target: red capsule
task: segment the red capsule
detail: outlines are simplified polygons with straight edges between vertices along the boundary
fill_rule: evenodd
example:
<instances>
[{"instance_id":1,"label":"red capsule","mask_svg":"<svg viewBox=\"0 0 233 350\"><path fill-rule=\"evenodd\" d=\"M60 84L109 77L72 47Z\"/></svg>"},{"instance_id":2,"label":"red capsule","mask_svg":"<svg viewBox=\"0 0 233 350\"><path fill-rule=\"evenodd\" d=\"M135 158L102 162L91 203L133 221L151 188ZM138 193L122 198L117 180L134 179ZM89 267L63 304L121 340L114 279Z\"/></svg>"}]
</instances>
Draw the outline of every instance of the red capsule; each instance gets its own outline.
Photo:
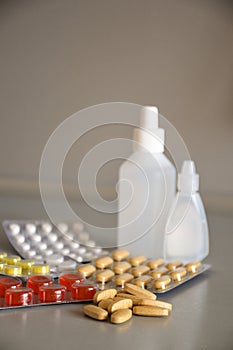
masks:
<instances>
[{"instance_id":1,"label":"red capsule","mask_svg":"<svg viewBox=\"0 0 233 350\"><path fill-rule=\"evenodd\" d=\"M96 292L96 288L94 285L88 284L78 283L74 283L71 288L72 294L72 298L76 300L91 300Z\"/></svg>"},{"instance_id":2,"label":"red capsule","mask_svg":"<svg viewBox=\"0 0 233 350\"><path fill-rule=\"evenodd\" d=\"M59 302L65 300L66 288L65 286L55 285L50 285L48 286L43 286L39 288L39 297L40 301L45 303L54 302Z\"/></svg>"},{"instance_id":3,"label":"red capsule","mask_svg":"<svg viewBox=\"0 0 233 350\"><path fill-rule=\"evenodd\" d=\"M8 306L24 306L29 305L32 303L33 293L32 289L24 287L20 288L20 287L16 288L11 288L6 290L5 295L5 301Z\"/></svg>"},{"instance_id":4,"label":"red capsule","mask_svg":"<svg viewBox=\"0 0 233 350\"><path fill-rule=\"evenodd\" d=\"M71 286L75 283L79 283L84 282L84 278L79 274L75 274L69 273L71 274L64 274L60 276L60 284L66 286L67 290L67 291L71 291Z\"/></svg>"},{"instance_id":5,"label":"red capsule","mask_svg":"<svg viewBox=\"0 0 233 350\"><path fill-rule=\"evenodd\" d=\"M47 286L52 284L53 283L52 279L46 276L40 275L29 276L27 283L27 287L32 289L36 295L37 294L39 293L39 288L42 286Z\"/></svg>"},{"instance_id":6,"label":"red capsule","mask_svg":"<svg viewBox=\"0 0 233 350\"><path fill-rule=\"evenodd\" d=\"M22 281L19 279L11 277L1 277L0 280L0 297L4 297L5 295L5 291L10 288L22 287Z\"/></svg>"}]
</instances>

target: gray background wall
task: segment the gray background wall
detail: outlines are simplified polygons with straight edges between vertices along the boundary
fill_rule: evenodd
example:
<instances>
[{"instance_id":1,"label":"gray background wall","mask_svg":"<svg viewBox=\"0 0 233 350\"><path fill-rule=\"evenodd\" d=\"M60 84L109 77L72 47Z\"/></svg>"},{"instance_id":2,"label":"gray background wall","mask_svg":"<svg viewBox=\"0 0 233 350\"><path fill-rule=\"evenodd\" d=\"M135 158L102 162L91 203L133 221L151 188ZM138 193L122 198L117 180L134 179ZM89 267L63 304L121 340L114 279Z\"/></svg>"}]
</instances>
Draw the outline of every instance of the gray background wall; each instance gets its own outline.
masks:
<instances>
[{"instance_id":1,"label":"gray background wall","mask_svg":"<svg viewBox=\"0 0 233 350\"><path fill-rule=\"evenodd\" d=\"M161 113L169 119L183 137L201 176L201 190L207 209L211 211L233 212L233 100L232 96L233 84L233 5L231 1L173 0L117 0L82 0L27 0L0 0L0 103L1 131L0 144L1 156L0 179L0 192L3 198L12 195L25 198L32 196L39 197L38 184L38 172L40 159L43 148L50 134L64 119L84 107L105 102L117 101L159 105ZM73 179L71 175L73 162L79 155L80 146L67 163L64 180L66 184L72 186ZM115 181L119 163L111 163L103 174L102 186L110 178ZM90 146L92 140L87 138L82 145L82 154ZM110 130L108 137L114 136L114 131ZM124 134L130 136L130 131L126 130ZM102 130L102 136L106 135L106 130Z\"/></svg>"}]
</instances>

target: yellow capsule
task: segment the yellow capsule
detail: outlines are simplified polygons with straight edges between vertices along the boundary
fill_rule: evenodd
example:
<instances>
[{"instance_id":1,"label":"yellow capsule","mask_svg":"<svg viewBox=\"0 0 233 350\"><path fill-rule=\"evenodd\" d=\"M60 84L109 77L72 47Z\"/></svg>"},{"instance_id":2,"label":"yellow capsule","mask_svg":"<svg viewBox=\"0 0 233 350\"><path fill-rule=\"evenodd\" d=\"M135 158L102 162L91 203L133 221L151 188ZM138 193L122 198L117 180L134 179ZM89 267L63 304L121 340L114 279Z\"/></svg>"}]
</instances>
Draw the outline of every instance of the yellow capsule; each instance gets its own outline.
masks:
<instances>
[{"instance_id":1,"label":"yellow capsule","mask_svg":"<svg viewBox=\"0 0 233 350\"><path fill-rule=\"evenodd\" d=\"M113 277L114 276L114 272L111 270L107 269L105 270L104 270L96 274L96 281L102 283L106 283L110 281Z\"/></svg>"},{"instance_id":2,"label":"yellow capsule","mask_svg":"<svg viewBox=\"0 0 233 350\"><path fill-rule=\"evenodd\" d=\"M171 277L167 275L165 275L152 282L152 284L155 288L159 290L163 290L167 288L167 287L171 282Z\"/></svg>"},{"instance_id":3,"label":"yellow capsule","mask_svg":"<svg viewBox=\"0 0 233 350\"><path fill-rule=\"evenodd\" d=\"M114 268L112 268L115 273L118 274L122 274L129 270L131 268L131 264L126 261L122 261L122 262L117 263L112 267Z\"/></svg>"},{"instance_id":4,"label":"yellow capsule","mask_svg":"<svg viewBox=\"0 0 233 350\"><path fill-rule=\"evenodd\" d=\"M133 267L135 267L141 265L145 262L146 262L147 258L146 257L142 255L137 255L139 256L135 256L129 259L129 261Z\"/></svg>"},{"instance_id":5,"label":"yellow capsule","mask_svg":"<svg viewBox=\"0 0 233 350\"><path fill-rule=\"evenodd\" d=\"M13 265L5 265L3 270L5 274L15 276L20 276L22 273L22 268L21 266Z\"/></svg>"},{"instance_id":6,"label":"yellow capsule","mask_svg":"<svg viewBox=\"0 0 233 350\"><path fill-rule=\"evenodd\" d=\"M33 266L32 264L31 271L32 276L33 274L37 275L38 274L45 275L50 273L50 266L46 264L34 264Z\"/></svg>"},{"instance_id":7,"label":"yellow capsule","mask_svg":"<svg viewBox=\"0 0 233 350\"><path fill-rule=\"evenodd\" d=\"M119 286L124 287L125 283L127 283L133 280L134 276L132 274L128 273L124 273L124 274L119 275L115 277L114 282L117 286Z\"/></svg>"},{"instance_id":8,"label":"yellow capsule","mask_svg":"<svg viewBox=\"0 0 233 350\"><path fill-rule=\"evenodd\" d=\"M36 264L35 263L35 261L34 260L30 260L24 259L26 260L22 260L18 262L18 266L21 266L23 271L25 271L25 272L29 270L31 270L32 265Z\"/></svg>"},{"instance_id":9,"label":"yellow capsule","mask_svg":"<svg viewBox=\"0 0 233 350\"><path fill-rule=\"evenodd\" d=\"M0 263L0 271L1 273L4 269L5 264L4 263Z\"/></svg>"},{"instance_id":10,"label":"yellow capsule","mask_svg":"<svg viewBox=\"0 0 233 350\"><path fill-rule=\"evenodd\" d=\"M10 256L5 256L7 257L3 258L3 262L9 265L17 265L17 264L21 259L21 257L16 255L12 255Z\"/></svg>"},{"instance_id":11,"label":"yellow capsule","mask_svg":"<svg viewBox=\"0 0 233 350\"><path fill-rule=\"evenodd\" d=\"M159 267L164 264L164 260L160 258L153 260L148 262L147 265L150 269L157 269Z\"/></svg>"},{"instance_id":12,"label":"yellow capsule","mask_svg":"<svg viewBox=\"0 0 233 350\"><path fill-rule=\"evenodd\" d=\"M77 272L81 274L83 277L87 278L91 276L96 270L95 266L91 264L85 264L83 265L82 265L77 268Z\"/></svg>"},{"instance_id":13,"label":"yellow capsule","mask_svg":"<svg viewBox=\"0 0 233 350\"><path fill-rule=\"evenodd\" d=\"M0 252L0 262L3 262L5 260L3 259L7 257L7 253L5 252Z\"/></svg>"},{"instance_id":14,"label":"yellow capsule","mask_svg":"<svg viewBox=\"0 0 233 350\"><path fill-rule=\"evenodd\" d=\"M181 267L171 272L170 275L172 278L174 282L180 282L186 275L187 274L187 270L185 268Z\"/></svg>"},{"instance_id":15,"label":"yellow capsule","mask_svg":"<svg viewBox=\"0 0 233 350\"><path fill-rule=\"evenodd\" d=\"M201 266L202 265L200 261L195 261L190 263L189 263L185 265L185 267L190 274L193 274L198 272L199 270L200 272Z\"/></svg>"},{"instance_id":16,"label":"yellow capsule","mask_svg":"<svg viewBox=\"0 0 233 350\"><path fill-rule=\"evenodd\" d=\"M144 275L150 271L150 268L148 266L142 265L144 266L135 267L137 268L132 269L132 273L134 276L135 277L139 277L143 275Z\"/></svg>"},{"instance_id":17,"label":"yellow capsule","mask_svg":"<svg viewBox=\"0 0 233 350\"><path fill-rule=\"evenodd\" d=\"M173 270L177 269L177 268L182 266L183 264L180 260L176 260L176 261L171 262L166 265L166 266L169 270Z\"/></svg>"},{"instance_id":18,"label":"yellow capsule","mask_svg":"<svg viewBox=\"0 0 233 350\"><path fill-rule=\"evenodd\" d=\"M150 272L150 276L151 275L153 279L157 279L161 277L161 276L166 274L170 271L165 267L160 267L162 268L159 268Z\"/></svg>"},{"instance_id":19,"label":"yellow capsule","mask_svg":"<svg viewBox=\"0 0 233 350\"><path fill-rule=\"evenodd\" d=\"M111 257L107 256L106 256L104 257L103 257L96 259L94 263L95 263L95 266L99 269L104 269L108 267L113 264L113 259Z\"/></svg>"},{"instance_id":20,"label":"yellow capsule","mask_svg":"<svg viewBox=\"0 0 233 350\"><path fill-rule=\"evenodd\" d=\"M144 276L141 276L137 278L133 281L134 284L142 288L144 288L149 284L152 279L152 277L147 275L142 275Z\"/></svg>"},{"instance_id":21,"label":"yellow capsule","mask_svg":"<svg viewBox=\"0 0 233 350\"><path fill-rule=\"evenodd\" d=\"M113 259L116 261L121 261L127 259L130 254L129 251L128 251L124 249L120 249L122 250L117 250L112 253Z\"/></svg>"}]
</instances>

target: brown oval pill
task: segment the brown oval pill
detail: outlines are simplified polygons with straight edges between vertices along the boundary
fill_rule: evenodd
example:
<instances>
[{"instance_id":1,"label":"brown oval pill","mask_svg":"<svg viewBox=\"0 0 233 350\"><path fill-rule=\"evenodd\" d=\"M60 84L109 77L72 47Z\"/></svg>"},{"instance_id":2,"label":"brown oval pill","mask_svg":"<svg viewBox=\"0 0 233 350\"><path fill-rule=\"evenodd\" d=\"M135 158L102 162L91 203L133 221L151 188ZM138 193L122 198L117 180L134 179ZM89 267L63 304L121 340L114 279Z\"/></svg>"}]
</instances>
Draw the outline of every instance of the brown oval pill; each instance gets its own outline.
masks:
<instances>
[{"instance_id":1,"label":"brown oval pill","mask_svg":"<svg viewBox=\"0 0 233 350\"><path fill-rule=\"evenodd\" d=\"M108 308L108 312L111 313L112 313L117 310L121 309L125 309L132 308L133 304L133 301L130 299L120 299L115 301L114 301L110 304L109 304Z\"/></svg>"},{"instance_id":2,"label":"brown oval pill","mask_svg":"<svg viewBox=\"0 0 233 350\"><path fill-rule=\"evenodd\" d=\"M153 306L161 308L167 309L171 311L172 309L172 304L164 301L158 300L144 299L142 299L138 301L137 305L142 306Z\"/></svg>"},{"instance_id":3,"label":"brown oval pill","mask_svg":"<svg viewBox=\"0 0 233 350\"><path fill-rule=\"evenodd\" d=\"M114 274L114 272L113 271L109 269L106 269L102 271L98 273L97 273L95 277L97 282L99 282L103 284L108 282L113 278Z\"/></svg>"},{"instance_id":4,"label":"brown oval pill","mask_svg":"<svg viewBox=\"0 0 233 350\"><path fill-rule=\"evenodd\" d=\"M152 282L152 284L155 288L159 290L160 289L166 289L166 288L171 282L171 277L167 275L165 275L156 280Z\"/></svg>"},{"instance_id":5,"label":"brown oval pill","mask_svg":"<svg viewBox=\"0 0 233 350\"><path fill-rule=\"evenodd\" d=\"M165 267L160 267L162 268L159 268L150 272L150 276L151 275L153 279L157 279L161 277L161 276L166 274L170 271Z\"/></svg>"},{"instance_id":6,"label":"brown oval pill","mask_svg":"<svg viewBox=\"0 0 233 350\"><path fill-rule=\"evenodd\" d=\"M117 285L115 286L119 286L124 287L125 283L132 281L134 277L133 275L128 273L124 273L124 274L119 275L115 277L114 282Z\"/></svg>"},{"instance_id":7,"label":"brown oval pill","mask_svg":"<svg viewBox=\"0 0 233 350\"><path fill-rule=\"evenodd\" d=\"M185 265L185 267L189 273L195 273L199 271L200 271L201 267L201 265L202 265L200 261L196 261L189 263Z\"/></svg>"},{"instance_id":8,"label":"brown oval pill","mask_svg":"<svg viewBox=\"0 0 233 350\"><path fill-rule=\"evenodd\" d=\"M101 300L108 299L112 299L116 296L117 292L117 290L113 288L108 288L110 289L107 289L96 292L93 298L93 302L96 304L98 304Z\"/></svg>"},{"instance_id":9,"label":"brown oval pill","mask_svg":"<svg viewBox=\"0 0 233 350\"><path fill-rule=\"evenodd\" d=\"M132 269L132 273L134 276L135 277L139 277L143 275L144 275L150 271L150 268L148 266L142 265L144 266L134 267L136 268Z\"/></svg>"},{"instance_id":10,"label":"brown oval pill","mask_svg":"<svg viewBox=\"0 0 233 350\"><path fill-rule=\"evenodd\" d=\"M186 276L187 272L188 271L184 268L182 267L180 268L179 268L171 272L170 275L172 278L174 282L179 282Z\"/></svg>"},{"instance_id":11,"label":"brown oval pill","mask_svg":"<svg viewBox=\"0 0 233 350\"><path fill-rule=\"evenodd\" d=\"M147 263L147 266L151 269L156 269L162 265L164 264L164 259L158 258L159 259L152 260Z\"/></svg>"},{"instance_id":12,"label":"brown oval pill","mask_svg":"<svg viewBox=\"0 0 233 350\"><path fill-rule=\"evenodd\" d=\"M153 306L134 306L133 309L133 314L143 316L168 316L169 312L169 310Z\"/></svg>"},{"instance_id":13,"label":"brown oval pill","mask_svg":"<svg viewBox=\"0 0 233 350\"><path fill-rule=\"evenodd\" d=\"M136 285L142 288L145 288L147 285L152 279L152 277L147 275L143 275L143 276L137 278L132 282Z\"/></svg>"},{"instance_id":14,"label":"brown oval pill","mask_svg":"<svg viewBox=\"0 0 233 350\"><path fill-rule=\"evenodd\" d=\"M170 262L165 266L170 270L174 270L178 268L179 267L183 266L183 265L182 261L178 260L172 262Z\"/></svg>"},{"instance_id":15,"label":"brown oval pill","mask_svg":"<svg viewBox=\"0 0 233 350\"><path fill-rule=\"evenodd\" d=\"M117 296L118 296L125 299L131 299L133 303L133 305L137 305L138 301L142 299L140 298L139 298L131 294L120 292L118 292Z\"/></svg>"},{"instance_id":16,"label":"brown oval pill","mask_svg":"<svg viewBox=\"0 0 233 350\"><path fill-rule=\"evenodd\" d=\"M117 274L122 274L129 270L131 268L131 264L126 261L121 262L117 263L112 267L114 268L112 268L116 275Z\"/></svg>"},{"instance_id":17,"label":"brown oval pill","mask_svg":"<svg viewBox=\"0 0 233 350\"><path fill-rule=\"evenodd\" d=\"M134 295L139 298L143 298L156 299L156 295L149 291L141 288L135 285L130 283L126 283L125 287L125 291L129 293Z\"/></svg>"},{"instance_id":18,"label":"brown oval pill","mask_svg":"<svg viewBox=\"0 0 233 350\"><path fill-rule=\"evenodd\" d=\"M103 309L107 310L109 305L113 302L113 299L105 299L101 300L98 304L98 306L102 308Z\"/></svg>"},{"instance_id":19,"label":"brown oval pill","mask_svg":"<svg viewBox=\"0 0 233 350\"><path fill-rule=\"evenodd\" d=\"M119 249L121 250L117 250L113 252L112 253L113 259L116 261L121 261L127 259L130 254L129 251L128 251L124 249Z\"/></svg>"},{"instance_id":20,"label":"brown oval pill","mask_svg":"<svg viewBox=\"0 0 233 350\"><path fill-rule=\"evenodd\" d=\"M122 310L118 310L111 314L111 319L110 319L112 323L117 324L123 323L127 321L132 318L132 310L130 309L120 309Z\"/></svg>"},{"instance_id":21,"label":"brown oval pill","mask_svg":"<svg viewBox=\"0 0 233 350\"><path fill-rule=\"evenodd\" d=\"M95 266L91 264L85 264L83 265L82 265L77 268L77 272L81 274L83 277L87 278L91 276L96 270Z\"/></svg>"},{"instance_id":22,"label":"brown oval pill","mask_svg":"<svg viewBox=\"0 0 233 350\"><path fill-rule=\"evenodd\" d=\"M94 261L95 265L98 269L104 269L108 267L113 264L113 259L111 257L107 256L99 258Z\"/></svg>"},{"instance_id":23,"label":"brown oval pill","mask_svg":"<svg viewBox=\"0 0 233 350\"><path fill-rule=\"evenodd\" d=\"M137 255L139 256L135 256L129 259L129 261L133 267L139 266L140 265L144 263L144 261L145 263L147 259L146 257L142 255Z\"/></svg>"},{"instance_id":24,"label":"brown oval pill","mask_svg":"<svg viewBox=\"0 0 233 350\"><path fill-rule=\"evenodd\" d=\"M108 315L108 313L107 311L103 309L98 306L94 305L85 305L83 309L84 310L84 314L94 319L99 320L103 320L107 319Z\"/></svg>"}]
</instances>

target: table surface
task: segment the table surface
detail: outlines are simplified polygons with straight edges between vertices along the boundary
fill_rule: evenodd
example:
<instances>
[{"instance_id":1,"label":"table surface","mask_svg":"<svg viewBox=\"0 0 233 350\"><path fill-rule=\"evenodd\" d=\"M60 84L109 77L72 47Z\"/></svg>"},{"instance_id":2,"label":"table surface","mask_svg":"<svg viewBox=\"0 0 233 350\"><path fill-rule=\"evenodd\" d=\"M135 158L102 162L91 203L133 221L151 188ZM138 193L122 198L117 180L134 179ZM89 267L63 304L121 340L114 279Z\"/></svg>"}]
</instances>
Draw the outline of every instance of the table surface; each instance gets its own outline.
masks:
<instances>
[{"instance_id":1,"label":"table surface","mask_svg":"<svg viewBox=\"0 0 233 350\"><path fill-rule=\"evenodd\" d=\"M44 348L53 349L68 349L78 348L83 350L90 349L104 349L108 347L112 350L133 349L177 349L181 350L212 349L233 349L233 300L232 296L233 282L232 264L233 254L233 216L208 215L211 247L210 254L206 262L212 265L211 269L200 276L172 291L165 294L159 298L173 303L173 310L169 318L151 318L135 316L126 323L119 325L114 325L108 322L97 322L83 315L83 304L60 305L0 311L0 349L6 350L11 349L31 349L35 350ZM2 209L0 219L11 218L14 212L14 205L4 204L0 209ZM0 238L0 250L13 251L1 229ZM27 215L32 215L35 209L32 205ZM18 218L23 209L21 205L18 212ZM41 211L35 211L39 215ZM21 218L27 218L22 214ZM41 218L34 215L33 218ZM11 210L11 215L7 215Z\"/></svg>"}]
</instances>

